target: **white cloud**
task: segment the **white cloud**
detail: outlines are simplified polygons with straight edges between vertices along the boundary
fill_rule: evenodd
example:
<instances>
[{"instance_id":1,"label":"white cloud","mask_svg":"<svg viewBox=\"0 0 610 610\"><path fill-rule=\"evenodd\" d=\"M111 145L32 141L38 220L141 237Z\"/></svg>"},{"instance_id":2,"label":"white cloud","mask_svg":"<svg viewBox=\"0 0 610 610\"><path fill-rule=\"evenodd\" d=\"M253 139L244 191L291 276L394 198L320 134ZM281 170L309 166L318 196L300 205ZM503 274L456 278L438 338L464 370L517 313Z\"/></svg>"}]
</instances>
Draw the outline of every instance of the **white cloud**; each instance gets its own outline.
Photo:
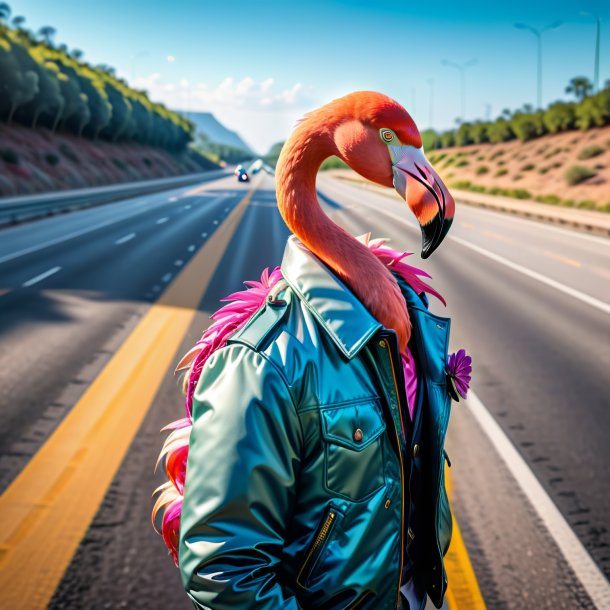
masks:
<instances>
[{"instance_id":1,"label":"white cloud","mask_svg":"<svg viewBox=\"0 0 610 610\"><path fill-rule=\"evenodd\" d=\"M164 81L159 73L154 73L147 76L137 78L133 83L136 88L147 90L152 100L162 102L169 107L186 111L210 111L228 127L237 131L258 150L265 152L272 143L286 138L299 117L314 105L312 88L297 82L286 88L279 87L275 80L270 77L257 81L249 75L237 81L233 76L228 76L213 86L203 82L196 83L183 79L174 82Z\"/></svg>"}]
</instances>

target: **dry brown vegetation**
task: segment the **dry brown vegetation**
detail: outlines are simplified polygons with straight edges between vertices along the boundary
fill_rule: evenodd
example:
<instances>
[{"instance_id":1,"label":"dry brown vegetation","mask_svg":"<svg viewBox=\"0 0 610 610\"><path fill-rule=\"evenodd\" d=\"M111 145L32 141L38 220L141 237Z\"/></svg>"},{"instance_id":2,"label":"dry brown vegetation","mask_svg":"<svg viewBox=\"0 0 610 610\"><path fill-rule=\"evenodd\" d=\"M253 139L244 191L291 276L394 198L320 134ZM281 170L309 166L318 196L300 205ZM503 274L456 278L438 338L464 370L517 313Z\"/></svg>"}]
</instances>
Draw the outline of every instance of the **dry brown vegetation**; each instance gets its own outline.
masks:
<instances>
[{"instance_id":1,"label":"dry brown vegetation","mask_svg":"<svg viewBox=\"0 0 610 610\"><path fill-rule=\"evenodd\" d=\"M537 200L545 202L610 211L610 126L581 132L573 131L550 135L526 142L516 140L494 144L477 144L431 151L427 156L445 182L456 188Z\"/></svg>"}]
</instances>

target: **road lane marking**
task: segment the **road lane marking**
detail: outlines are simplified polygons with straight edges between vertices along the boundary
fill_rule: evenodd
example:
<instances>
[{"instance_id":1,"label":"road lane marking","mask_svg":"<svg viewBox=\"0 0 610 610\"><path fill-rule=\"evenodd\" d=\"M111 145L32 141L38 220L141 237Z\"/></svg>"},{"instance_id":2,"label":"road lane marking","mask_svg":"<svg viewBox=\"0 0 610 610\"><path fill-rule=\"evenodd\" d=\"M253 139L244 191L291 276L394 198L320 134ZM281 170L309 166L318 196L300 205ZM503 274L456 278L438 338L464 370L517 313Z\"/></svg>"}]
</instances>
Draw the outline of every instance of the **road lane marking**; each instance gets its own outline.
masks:
<instances>
[{"instance_id":1,"label":"road lane marking","mask_svg":"<svg viewBox=\"0 0 610 610\"><path fill-rule=\"evenodd\" d=\"M22 284L22 287L29 287L45 279L61 270L61 266L56 266L28 280Z\"/></svg>"},{"instance_id":2,"label":"road lane marking","mask_svg":"<svg viewBox=\"0 0 610 610\"><path fill-rule=\"evenodd\" d=\"M465 228L472 229L474 228L474 225L470 223L466 222L460 222L461 226Z\"/></svg>"},{"instance_id":3,"label":"road lane marking","mask_svg":"<svg viewBox=\"0 0 610 610\"><path fill-rule=\"evenodd\" d=\"M124 236L115 241L115 245L120 245L129 241L135 237L137 233L131 233L129 234Z\"/></svg>"},{"instance_id":4,"label":"road lane marking","mask_svg":"<svg viewBox=\"0 0 610 610\"><path fill-rule=\"evenodd\" d=\"M144 207L130 214L114 217L110 220L94 225L87 226L87 228L70 233L20 250L0 257L0 265L25 255L33 253L58 244L87 234L123 221L131 219L143 213L150 211L151 207L161 207L164 203L160 202L156 204L148 203ZM230 195L230 193L218 197L208 205L212 205ZM204 184L201 188L209 188L210 184Z\"/></svg>"},{"instance_id":5,"label":"road lane marking","mask_svg":"<svg viewBox=\"0 0 610 610\"><path fill-rule=\"evenodd\" d=\"M578 268L582 267L582 265L579 261L560 255L559 255L547 250L544 251L545 256L556 260L570 266Z\"/></svg>"},{"instance_id":6,"label":"road lane marking","mask_svg":"<svg viewBox=\"0 0 610 610\"><path fill-rule=\"evenodd\" d=\"M566 561L597 608L610 608L610 583L602 573L534 474L489 411L472 390L469 390L468 397L465 403L493 445L526 496L558 547Z\"/></svg>"},{"instance_id":7,"label":"road lane marking","mask_svg":"<svg viewBox=\"0 0 610 610\"><path fill-rule=\"evenodd\" d=\"M525 275L555 289L599 310L606 314L610 314L610 304L604 302L580 291L572 288L545 276L537 272L522 266L507 259L455 236L449 236L450 239L490 259Z\"/></svg>"},{"instance_id":8,"label":"road lane marking","mask_svg":"<svg viewBox=\"0 0 610 610\"><path fill-rule=\"evenodd\" d=\"M179 267L183 265L184 263L185 262L180 259L179 259L174 262L175 266L177 266Z\"/></svg>"},{"instance_id":9,"label":"road lane marking","mask_svg":"<svg viewBox=\"0 0 610 610\"><path fill-rule=\"evenodd\" d=\"M156 224L159 225L164 223L168 221L170 219L167 217L162 217L156 221Z\"/></svg>"},{"instance_id":10,"label":"road lane marking","mask_svg":"<svg viewBox=\"0 0 610 610\"><path fill-rule=\"evenodd\" d=\"M445 597L449 610L486 610L486 606L460 530L456 518L452 515L452 536L450 546L445 557L445 567L448 578L448 586ZM452 487L450 470L446 465L445 470L445 482L449 501L452 502Z\"/></svg>"},{"instance_id":11,"label":"road lane marking","mask_svg":"<svg viewBox=\"0 0 610 610\"><path fill-rule=\"evenodd\" d=\"M165 283L168 283L172 278L173 274L171 273L167 273L162 277L162 281Z\"/></svg>"},{"instance_id":12,"label":"road lane marking","mask_svg":"<svg viewBox=\"0 0 610 610\"><path fill-rule=\"evenodd\" d=\"M512 240L511 240L505 236L496 232L491 231L487 230L485 230L481 231L481 233L486 236L491 237L497 240L505 242L512 242Z\"/></svg>"},{"instance_id":13,"label":"road lane marking","mask_svg":"<svg viewBox=\"0 0 610 610\"><path fill-rule=\"evenodd\" d=\"M0 607L42 610L46 607L93 519L163 381L177 358L176 353L196 315L198 306L207 289L258 183L256 183L234 209L227 219L148 311L73 408L0 498Z\"/></svg>"}]
</instances>

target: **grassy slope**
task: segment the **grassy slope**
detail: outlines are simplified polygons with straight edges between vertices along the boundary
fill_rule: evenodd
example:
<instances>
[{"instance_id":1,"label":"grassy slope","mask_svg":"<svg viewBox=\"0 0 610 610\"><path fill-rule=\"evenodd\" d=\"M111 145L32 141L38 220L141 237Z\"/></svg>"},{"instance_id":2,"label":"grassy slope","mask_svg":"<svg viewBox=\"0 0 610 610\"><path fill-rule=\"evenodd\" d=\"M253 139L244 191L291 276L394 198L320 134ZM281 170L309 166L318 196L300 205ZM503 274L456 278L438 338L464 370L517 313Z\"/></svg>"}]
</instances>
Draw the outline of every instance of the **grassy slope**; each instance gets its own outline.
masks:
<instances>
[{"instance_id":1,"label":"grassy slope","mask_svg":"<svg viewBox=\"0 0 610 610\"><path fill-rule=\"evenodd\" d=\"M173 153L160 149L132 143L113 144L105 141L96 142L68 134L54 134L46 129L31 129L21 126L0 123L0 196L8 196L112 184L136 180L166 177L205 170L216 166L209 161L196 162L187 152Z\"/></svg>"},{"instance_id":2,"label":"grassy slope","mask_svg":"<svg viewBox=\"0 0 610 610\"><path fill-rule=\"evenodd\" d=\"M555 197L561 199L563 204L610 210L610 126L584 132L574 131L545 136L525 143L514 141L498 144L482 144L431 151L427 155L443 179L450 185L461 188L471 188L484 187L487 191L494 187L513 191L517 189L528 192L531 198ZM574 166L585 166L597 174L577 185L569 185L565 176L567 171ZM587 159L578 159L579 154L588 147L598 147L603 152Z\"/></svg>"}]
</instances>

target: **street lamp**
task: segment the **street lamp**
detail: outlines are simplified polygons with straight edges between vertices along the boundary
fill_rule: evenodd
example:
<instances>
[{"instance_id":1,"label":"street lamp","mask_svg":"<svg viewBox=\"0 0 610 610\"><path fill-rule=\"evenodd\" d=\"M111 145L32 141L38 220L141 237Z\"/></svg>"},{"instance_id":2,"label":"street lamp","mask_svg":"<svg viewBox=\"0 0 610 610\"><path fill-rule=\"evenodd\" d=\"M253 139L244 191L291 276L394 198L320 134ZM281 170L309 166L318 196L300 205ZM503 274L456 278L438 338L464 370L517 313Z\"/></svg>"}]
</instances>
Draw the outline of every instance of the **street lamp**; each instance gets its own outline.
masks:
<instances>
[{"instance_id":1,"label":"street lamp","mask_svg":"<svg viewBox=\"0 0 610 610\"><path fill-rule=\"evenodd\" d=\"M542 28L538 29L523 23L515 23L514 28L525 30L531 32L537 39L538 70L537 71L538 75L537 94L537 107L539 110L542 106L542 41L541 34L547 31L556 29L562 25L563 21L556 21Z\"/></svg>"},{"instance_id":2,"label":"street lamp","mask_svg":"<svg viewBox=\"0 0 610 610\"><path fill-rule=\"evenodd\" d=\"M596 20L596 42L595 49L594 72L594 91L596 94L599 90L599 73L600 51L601 23L601 19L598 14L594 14L586 11L581 11L581 15L586 16L593 16Z\"/></svg>"},{"instance_id":3,"label":"street lamp","mask_svg":"<svg viewBox=\"0 0 610 610\"><path fill-rule=\"evenodd\" d=\"M465 118L465 99L464 78L464 74L465 70L477 64L478 60L476 58L468 61L464 63L460 64L447 60L443 60L442 63L443 65L455 68L460 72L460 79L461 101L461 122L463 122Z\"/></svg>"}]
</instances>

